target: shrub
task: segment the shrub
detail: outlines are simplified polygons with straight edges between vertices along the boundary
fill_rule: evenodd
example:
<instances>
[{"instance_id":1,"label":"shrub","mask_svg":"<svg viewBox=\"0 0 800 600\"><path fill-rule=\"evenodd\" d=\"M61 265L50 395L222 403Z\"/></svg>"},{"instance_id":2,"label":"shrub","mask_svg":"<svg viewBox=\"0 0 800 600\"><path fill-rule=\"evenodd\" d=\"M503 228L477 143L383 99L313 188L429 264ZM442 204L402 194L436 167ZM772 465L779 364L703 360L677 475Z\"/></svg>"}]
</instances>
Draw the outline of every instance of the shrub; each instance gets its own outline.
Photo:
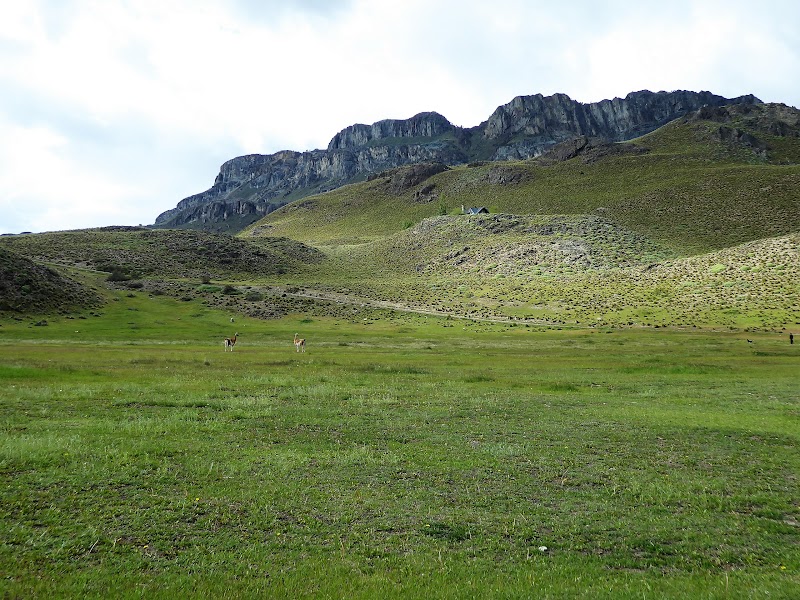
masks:
<instances>
[{"instance_id":1,"label":"shrub","mask_svg":"<svg viewBox=\"0 0 800 600\"><path fill-rule=\"evenodd\" d=\"M107 278L107 281L116 282L129 281L132 277L120 269L115 267Z\"/></svg>"}]
</instances>

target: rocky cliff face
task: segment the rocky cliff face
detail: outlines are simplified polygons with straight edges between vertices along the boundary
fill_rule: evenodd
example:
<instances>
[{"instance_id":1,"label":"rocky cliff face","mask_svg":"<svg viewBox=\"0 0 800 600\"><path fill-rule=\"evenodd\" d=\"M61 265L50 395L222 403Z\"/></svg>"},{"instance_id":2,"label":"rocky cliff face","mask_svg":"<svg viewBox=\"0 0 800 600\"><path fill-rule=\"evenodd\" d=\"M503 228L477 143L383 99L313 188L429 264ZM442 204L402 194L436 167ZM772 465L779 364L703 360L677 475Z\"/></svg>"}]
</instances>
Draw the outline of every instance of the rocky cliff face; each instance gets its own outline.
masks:
<instances>
[{"instance_id":1,"label":"rocky cliff face","mask_svg":"<svg viewBox=\"0 0 800 600\"><path fill-rule=\"evenodd\" d=\"M336 134L326 149L307 152L282 151L271 155L248 155L235 158L223 164L213 186L206 191L181 200L176 207L159 215L155 227L188 228L235 232L290 201L364 179L371 174L409 164L426 163L460 164L473 160L495 160L525 159L538 156L557 144L580 136L622 141L647 133L674 119L704 107L717 107L729 104L755 104L761 102L752 95L729 99L706 92L657 92L641 91L619 98L588 104L577 102L563 94L520 96L497 108L487 121L474 128L457 128L440 114L433 112L422 113L405 120L382 120L371 125L355 124Z\"/></svg>"},{"instance_id":2,"label":"rocky cliff face","mask_svg":"<svg viewBox=\"0 0 800 600\"><path fill-rule=\"evenodd\" d=\"M405 138L410 142L410 138L435 138L452 132L455 128L446 118L436 112L428 112L419 114L407 120L383 120L370 125L357 124L349 127L336 134L327 147L330 152L339 149L353 149L380 142L389 138Z\"/></svg>"},{"instance_id":3,"label":"rocky cliff face","mask_svg":"<svg viewBox=\"0 0 800 600\"><path fill-rule=\"evenodd\" d=\"M721 106L727 104L750 104L761 102L752 95L729 99L706 92L681 91L652 93L647 90L629 94L623 99L617 98L590 104L578 103L562 93L545 98L541 95L521 96L498 108L481 127L483 139L496 148L492 160L524 159L541 154L555 144L578 136L597 137L616 142L631 139L652 131L678 117L706 106Z\"/></svg>"}]
</instances>

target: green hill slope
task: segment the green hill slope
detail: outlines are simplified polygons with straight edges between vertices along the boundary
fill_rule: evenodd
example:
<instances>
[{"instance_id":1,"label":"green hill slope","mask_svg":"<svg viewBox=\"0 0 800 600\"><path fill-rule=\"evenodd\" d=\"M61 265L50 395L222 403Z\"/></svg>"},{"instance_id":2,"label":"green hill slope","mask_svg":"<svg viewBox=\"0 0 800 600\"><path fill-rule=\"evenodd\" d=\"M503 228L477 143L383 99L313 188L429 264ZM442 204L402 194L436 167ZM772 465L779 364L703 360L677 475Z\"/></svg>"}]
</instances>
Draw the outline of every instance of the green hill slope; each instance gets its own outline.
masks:
<instances>
[{"instance_id":1,"label":"green hill slope","mask_svg":"<svg viewBox=\"0 0 800 600\"><path fill-rule=\"evenodd\" d=\"M112 227L102 229L70 231L6 237L0 238L0 247L5 247L34 260L68 266L77 266L118 273L125 277L148 277L199 278L205 276L229 279L270 276L294 270L300 265L317 262L323 258L320 252L301 243L279 238L256 240L246 240L225 235L191 230L156 230Z\"/></svg>"},{"instance_id":2,"label":"green hill slope","mask_svg":"<svg viewBox=\"0 0 800 600\"><path fill-rule=\"evenodd\" d=\"M330 252L331 259L313 271L316 277L342 280L346 272L349 279L379 280L386 287L392 282L417 279L459 282L472 288L488 285L493 279L500 285L519 279L555 279L586 272L625 268L659 262L675 256L673 252L640 235L591 215L496 215L466 215L431 217L412 227L374 242L353 247L342 247Z\"/></svg>"},{"instance_id":3,"label":"green hill slope","mask_svg":"<svg viewBox=\"0 0 800 600\"><path fill-rule=\"evenodd\" d=\"M712 324L739 327L784 327L800 323L800 256L797 242L800 229L800 111L780 104L705 109L631 142L613 145L590 139L570 140L532 161L477 164L452 168L418 165L383 173L372 179L286 206L240 234L245 240L284 235L324 249L330 259L292 279L296 284L458 314L587 323L666 325ZM463 216L462 207L487 206L494 215Z\"/></svg>"},{"instance_id":4,"label":"green hill slope","mask_svg":"<svg viewBox=\"0 0 800 600\"><path fill-rule=\"evenodd\" d=\"M672 326L703 325L775 329L800 325L800 233L754 241L708 253L682 257L672 249L599 218L585 215L535 216L483 215L432 217L411 228L371 243L329 250L330 258L296 280L312 288L398 302L416 308L481 318L504 318L582 324Z\"/></svg>"}]
</instances>

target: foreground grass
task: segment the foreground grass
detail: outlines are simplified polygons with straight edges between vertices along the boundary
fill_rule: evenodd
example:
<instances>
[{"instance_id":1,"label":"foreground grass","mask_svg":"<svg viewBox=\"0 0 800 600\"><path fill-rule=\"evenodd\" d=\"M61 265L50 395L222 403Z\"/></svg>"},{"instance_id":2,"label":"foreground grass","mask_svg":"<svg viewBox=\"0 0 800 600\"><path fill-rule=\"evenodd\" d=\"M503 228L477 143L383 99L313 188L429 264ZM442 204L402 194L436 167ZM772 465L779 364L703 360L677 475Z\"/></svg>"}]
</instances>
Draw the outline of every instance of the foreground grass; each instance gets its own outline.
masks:
<instances>
[{"instance_id":1,"label":"foreground grass","mask_svg":"<svg viewBox=\"0 0 800 600\"><path fill-rule=\"evenodd\" d=\"M735 334L648 331L552 330L494 325L471 326L423 318L365 324L298 318L272 322L238 319L234 326L223 313L161 298L122 297L96 317L51 322L46 328L5 321L0 328L0 573L0 588L7 596L228 597L259 594L274 597L792 597L800 585L797 368L800 350L779 336L759 335L751 345ZM223 353L220 340L233 326L242 334L235 353ZM309 339L306 354L294 354L290 338L296 330Z\"/></svg>"}]
</instances>

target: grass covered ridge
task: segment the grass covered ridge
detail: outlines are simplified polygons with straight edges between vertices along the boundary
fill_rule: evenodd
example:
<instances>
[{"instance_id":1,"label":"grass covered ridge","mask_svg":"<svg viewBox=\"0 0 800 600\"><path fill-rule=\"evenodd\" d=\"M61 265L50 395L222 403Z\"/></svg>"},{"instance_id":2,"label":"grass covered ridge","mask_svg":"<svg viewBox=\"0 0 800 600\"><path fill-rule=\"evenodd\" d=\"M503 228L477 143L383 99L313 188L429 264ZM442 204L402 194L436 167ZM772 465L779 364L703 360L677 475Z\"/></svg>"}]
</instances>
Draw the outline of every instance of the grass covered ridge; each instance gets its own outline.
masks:
<instances>
[{"instance_id":1,"label":"grass covered ridge","mask_svg":"<svg viewBox=\"0 0 800 600\"><path fill-rule=\"evenodd\" d=\"M241 278L245 276L271 276L296 269L298 265L315 262L322 259L320 252L303 244L285 239L244 240L227 235L193 230L152 230L135 227L109 227L97 229L56 232L28 235L7 236L0 238L0 246L35 260L63 265L94 269L111 273L116 271L125 278L132 279L156 275L171 278L199 278L206 276L217 278Z\"/></svg>"},{"instance_id":2,"label":"grass covered ridge","mask_svg":"<svg viewBox=\"0 0 800 600\"><path fill-rule=\"evenodd\" d=\"M800 227L800 120L798 110L776 104L701 110L632 142L611 145L589 140L568 142L544 156L526 162L474 163L466 166L416 165L376 175L373 179L289 204L235 237L200 232L114 228L0 238L0 245L29 259L54 265L99 269L150 293L165 292L184 298L204 296L210 304L265 317L282 316L295 310L340 316L360 314L359 302L470 317L623 326L720 326L746 329L795 330L800 322L800 255L796 238ZM461 214L461 206L489 206L494 214L472 217Z\"/></svg>"}]
</instances>

